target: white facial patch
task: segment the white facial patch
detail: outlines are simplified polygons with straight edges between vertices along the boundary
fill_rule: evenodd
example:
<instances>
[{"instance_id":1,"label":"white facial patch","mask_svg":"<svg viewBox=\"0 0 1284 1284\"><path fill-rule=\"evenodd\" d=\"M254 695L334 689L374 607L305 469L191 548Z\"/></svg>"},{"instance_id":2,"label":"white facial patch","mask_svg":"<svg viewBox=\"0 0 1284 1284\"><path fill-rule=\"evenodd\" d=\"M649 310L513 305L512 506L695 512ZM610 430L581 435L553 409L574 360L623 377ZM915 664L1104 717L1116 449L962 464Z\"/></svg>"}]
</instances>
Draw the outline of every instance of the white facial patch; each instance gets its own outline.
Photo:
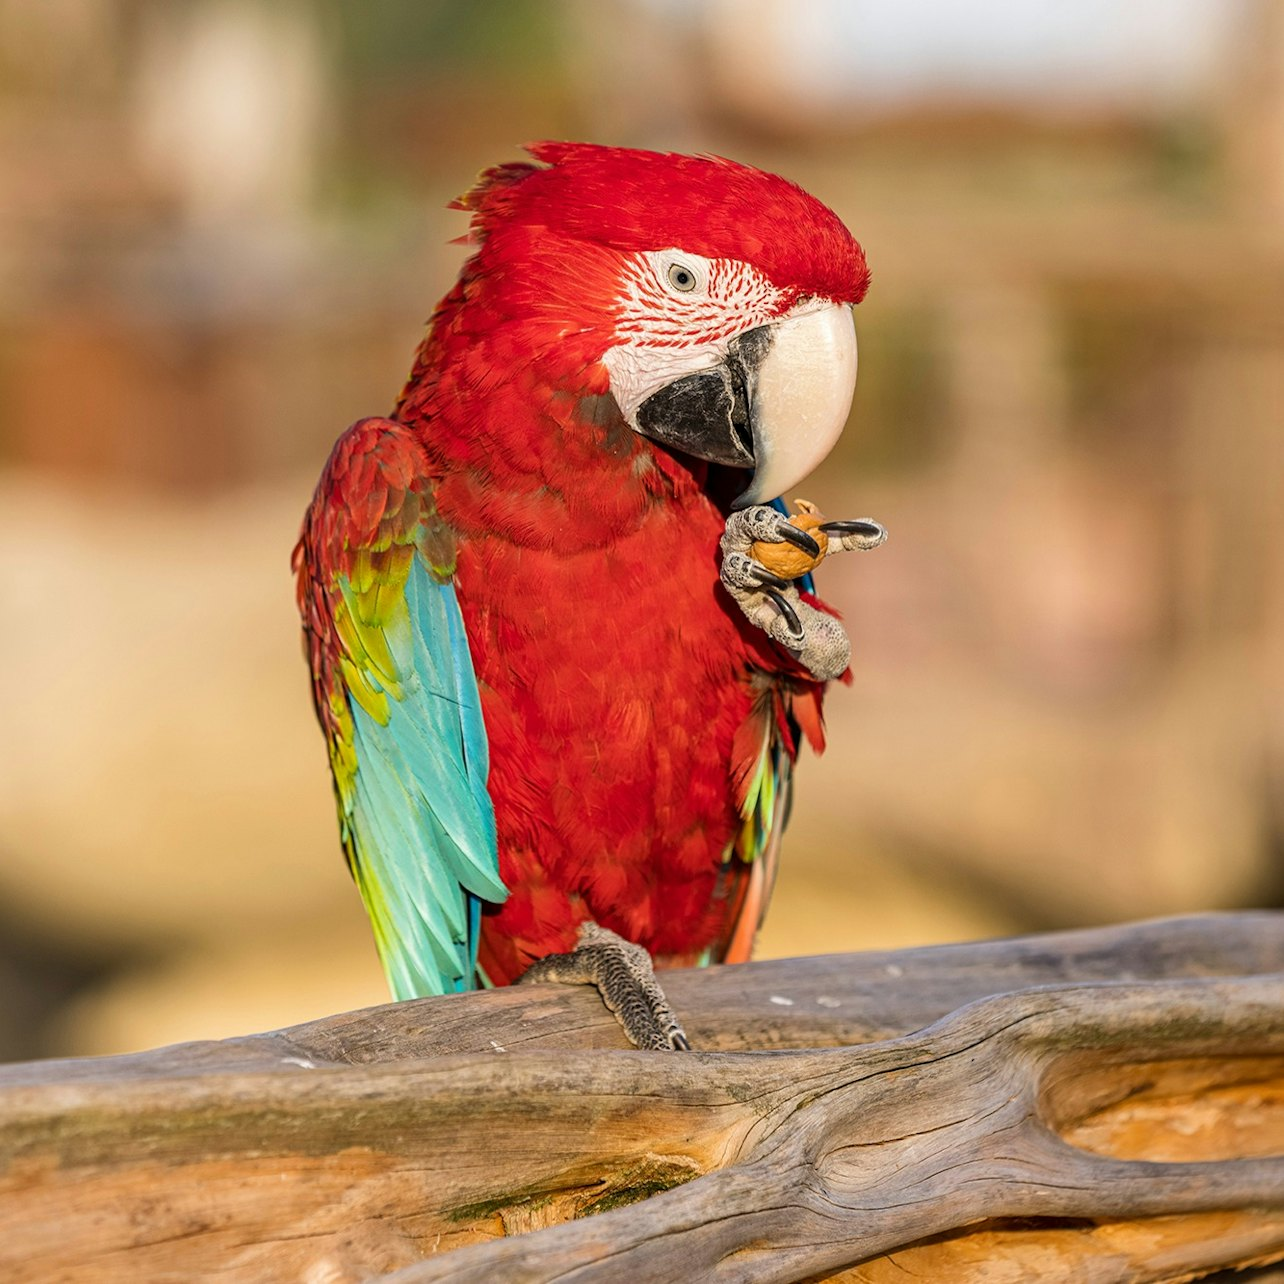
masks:
<instances>
[{"instance_id":1,"label":"white facial patch","mask_svg":"<svg viewBox=\"0 0 1284 1284\"><path fill-rule=\"evenodd\" d=\"M676 249L639 253L627 262L615 331L618 340L603 356L613 395L627 423L639 433L714 461L752 458L754 476L738 502L763 503L798 483L828 454L845 425L856 377L856 342L850 305L811 296L796 301L748 264L733 260L711 260ZM638 419L647 400L679 381L726 365L740 372L738 384L728 383L728 370L719 372L724 382L703 385L705 395L714 394L707 407L692 405L696 419L680 410L666 422L674 407L648 407L644 429ZM744 401L753 448L743 438L746 425L734 426L730 398ZM763 343L728 351L733 339L764 327ZM712 417L706 425L697 419L702 409Z\"/></svg>"},{"instance_id":2,"label":"white facial patch","mask_svg":"<svg viewBox=\"0 0 1284 1284\"><path fill-rule=\"evenodd\" d=\"M625 272L616 333L621 340L604 354L612 392L626 421L636 429L636 410L650 395L679 378L715 368L725 357L728 343L737 335L780 317L786 296L751 266L735 260L712 260L676 249L643 252L631 258Z\"/></svg>"}]
</instances>

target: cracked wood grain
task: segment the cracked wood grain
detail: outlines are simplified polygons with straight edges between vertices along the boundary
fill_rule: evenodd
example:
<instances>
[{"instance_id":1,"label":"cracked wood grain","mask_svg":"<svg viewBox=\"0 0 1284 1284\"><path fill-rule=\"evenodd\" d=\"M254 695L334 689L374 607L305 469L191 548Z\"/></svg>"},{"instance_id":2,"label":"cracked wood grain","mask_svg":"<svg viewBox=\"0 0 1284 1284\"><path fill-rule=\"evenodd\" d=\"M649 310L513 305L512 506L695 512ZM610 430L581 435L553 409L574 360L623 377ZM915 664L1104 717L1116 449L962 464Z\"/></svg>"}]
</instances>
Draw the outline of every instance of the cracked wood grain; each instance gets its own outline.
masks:
<instances>
[{"instance_id":1,"label":"cracked wood grain","mask_svg":"<svg viewBox=\"0 0 1284 1284\"><path fill-rule=\"evenodd\" d=\"M1269 1204L1254 1251L1284 1253L1284 1115L1274 1111L1271 1131L1258 1134L1244 1157L1191 1162L1120 1158L1075 1146L1076 1129L1095 1119L1101 1145L1100 1114L1139 1093L1154 1096L1162 1078L1245 1086L1254 1102L1268 1090L1284 1105L1284 975L1249 980L1159 983L1038 990L980 1001L918 1035L867 1047L752 1059L716 1058L725 1082L734 1074L754 1115L733 1128L729 1156L718 1169L621 1214L570 1222L524 1239L507 1238L427 1261L390 1276L398 1284L434 1281L670 1279L785 1281L812 1279L975 1223L1019 1219L1106 1222L1245 1209L1253 1219ZM669 1078L650 1075L652 1090Z\"/></svg>"},{"instance_id":2,"label":"cracked wood grain","mask_svg":"<svg viewBox=\"0 0 1284 1284\"><path fill-rule=\"evenodd\" d=\"M0 1269L7 1280L188 1279L350 1281L689 1279L731 1280L1038 1279L1176 1279L1284 1254L1284 915L1212 916L969 946L756 965L670 976L669 991L709 1047L776 1049L669 1055L606 1049L591 993L521 990L388 1006L267 1035L125 1057L0 1067Z\"/></svg>"}]
</instances>

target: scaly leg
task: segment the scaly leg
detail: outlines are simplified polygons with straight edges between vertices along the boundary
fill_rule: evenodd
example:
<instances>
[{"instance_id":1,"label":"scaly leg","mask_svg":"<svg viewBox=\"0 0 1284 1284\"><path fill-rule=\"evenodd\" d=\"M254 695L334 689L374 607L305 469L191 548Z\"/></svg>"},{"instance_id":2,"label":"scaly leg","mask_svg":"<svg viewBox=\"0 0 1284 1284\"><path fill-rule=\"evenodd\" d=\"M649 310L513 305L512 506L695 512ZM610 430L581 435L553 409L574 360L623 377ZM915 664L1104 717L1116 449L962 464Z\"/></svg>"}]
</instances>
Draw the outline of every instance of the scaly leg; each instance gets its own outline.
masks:
<instances>
[{"instance_id":1,"label":"scaly leg","mask_svg":"<svg viewBox=\"0 0 1284 1284\"><path fill-rule=\"evenodd\" d=\"M680 1022L655 979L651 957L645 949L588 920L580 928L577 947L572 953L551 955L535 962L520 978L521 983L551 982L595 985L608 1009L613 1013L631 1042L640 1049L687 1051L691 1047Z\"/></svg>"},{"instance_id":2,"label":"scaly leg","mask_svg":"<svg viewBox=\"0 0 1284 1284\"><path fill-rule=\"evenodd\" d=\"M747 618L796 657L821 682L841 676L850 662L850 642L839 620L803 602L794 584L777 576L750 555L753 542L764 541L776 543L788 540L814 557L820 552L815 540L806 532L792 525L786 515L766 505L737 510L730 515L721 541L722 561L720 574L722 582ZM880 524L868 519L823 523L831 552L875 548L886 540L886 531Z\"/></svg>"}]
</instances>

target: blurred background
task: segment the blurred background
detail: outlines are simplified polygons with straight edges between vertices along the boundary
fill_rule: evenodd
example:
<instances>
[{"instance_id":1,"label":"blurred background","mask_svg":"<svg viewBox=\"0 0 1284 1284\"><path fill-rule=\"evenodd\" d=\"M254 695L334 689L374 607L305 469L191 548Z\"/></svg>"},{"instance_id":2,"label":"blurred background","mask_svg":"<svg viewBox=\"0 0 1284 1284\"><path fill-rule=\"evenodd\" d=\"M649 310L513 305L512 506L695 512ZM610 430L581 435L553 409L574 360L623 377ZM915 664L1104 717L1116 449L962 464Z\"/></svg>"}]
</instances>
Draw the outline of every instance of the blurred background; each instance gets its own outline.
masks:
<instances>
[{"instance_id":1,"label":"blurred background","mask_svg":"<svg viewBox=\"0 0 1284 1284\"><path fill-rule=\"evenodd\" d=\"M725 154L789 175L837 209L867 247L875 284L857 314L862 372L848 434L804 494L834 516L875 515L893 532L884 549L822 567L821 590L845 611L856 646L855 685L831 692L829 753L805 763L763 956L910 944L1284 901L1284 288L1284 5L1277 0L1080 0L1076 5L1014 5L1003 0L379 0L0 0L0 710L0 1058L123 1050L278 1026L385 998L365 919L340 857L324 752L310 707L288 563L300 516L333 439L353 418L390 408L431 307L459 268L464 219L445 203L524 141L553 136Z\"/></svg>"}]
</instances>

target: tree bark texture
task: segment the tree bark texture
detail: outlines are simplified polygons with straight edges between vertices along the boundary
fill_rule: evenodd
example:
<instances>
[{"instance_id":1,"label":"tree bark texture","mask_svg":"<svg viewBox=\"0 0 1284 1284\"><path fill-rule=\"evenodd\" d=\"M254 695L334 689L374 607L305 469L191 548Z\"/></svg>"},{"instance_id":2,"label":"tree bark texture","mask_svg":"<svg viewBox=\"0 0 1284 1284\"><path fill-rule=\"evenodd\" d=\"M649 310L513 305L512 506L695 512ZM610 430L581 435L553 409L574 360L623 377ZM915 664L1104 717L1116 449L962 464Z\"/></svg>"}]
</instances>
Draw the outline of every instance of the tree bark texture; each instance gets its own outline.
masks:
<instances>
[{"instance_id":1,"label":"tree bark texture","mask_svg":"<svg viewBox=\"0 0 1284 1284\"><path fill-rule=\"evenodd\" d=\"M0 1273L6 1280L295 1280L331 1284L386 1276L390 1281L845 1280L1177 1280L1284 1257L1284 914L1214 915L962 946L784 961L665 974L665 987L701 1051L679 1055L631 1051L593 990L536 986L378 1007L272 1033L127 1056L0 1066Z\"/></svg>"}]
</instances>

